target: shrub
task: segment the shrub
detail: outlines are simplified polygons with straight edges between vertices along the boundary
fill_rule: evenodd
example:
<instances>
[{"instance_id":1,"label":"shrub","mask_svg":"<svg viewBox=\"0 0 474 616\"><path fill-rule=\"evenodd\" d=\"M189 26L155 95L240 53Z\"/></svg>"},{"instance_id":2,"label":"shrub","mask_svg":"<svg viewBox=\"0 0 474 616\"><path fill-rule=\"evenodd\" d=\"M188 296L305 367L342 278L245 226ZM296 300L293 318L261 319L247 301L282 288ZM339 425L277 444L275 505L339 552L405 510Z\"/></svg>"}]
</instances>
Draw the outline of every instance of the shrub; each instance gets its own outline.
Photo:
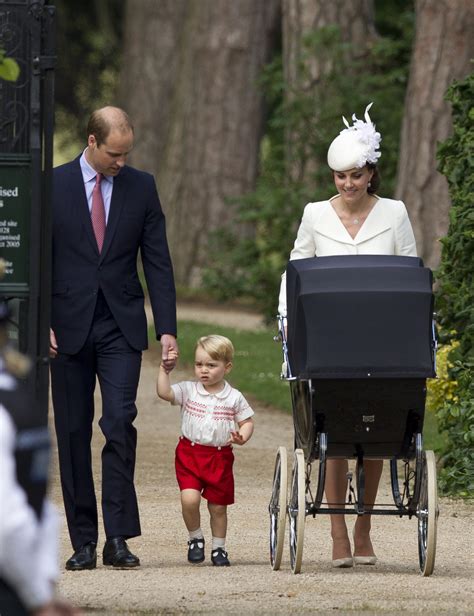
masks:
<instances>
[{"instance_id":1,"label":"shrub","mask_svg":"<svg viewBox=\"0 0 474 616\"><path fill-rule=\"evenodd\" d=\"M458 383L450 377L450 372L454 365L449 359L450 353L459 346L459 341L454 340L452 344L448 344L440 345L437 352L436 365L437 378L428 380L428 390L427 394L426 407L429 412L437 412L447 401L449 404L458 402L457 389Z\"/></svg>"},{"instance_id":2,"label":"shrub","mask_svg":"<svg viewBox=\"0 0 474 616\"><path fill-rule=\"evenodd\" d=\"M437 414L440 429L445 430L448 437L446 446L442 452L440 478L440 488L444 493L463 496L472 495L474 486L474 388L473 380L474 360L474 293L473 274L474 252L474 213L472 199L474 192L474 72L464 80L453 84L449 89L446 97L452 104L454 134L440 146L438 152L440 170L447 178L452 202L449 231L442 241L443 247L440 267L436 275L438 282L437 303L441 326L440 337L442 341L451 344L448 356L448 378L457 383L453 397L441 400Z\"/></svg>"}]
</instances>

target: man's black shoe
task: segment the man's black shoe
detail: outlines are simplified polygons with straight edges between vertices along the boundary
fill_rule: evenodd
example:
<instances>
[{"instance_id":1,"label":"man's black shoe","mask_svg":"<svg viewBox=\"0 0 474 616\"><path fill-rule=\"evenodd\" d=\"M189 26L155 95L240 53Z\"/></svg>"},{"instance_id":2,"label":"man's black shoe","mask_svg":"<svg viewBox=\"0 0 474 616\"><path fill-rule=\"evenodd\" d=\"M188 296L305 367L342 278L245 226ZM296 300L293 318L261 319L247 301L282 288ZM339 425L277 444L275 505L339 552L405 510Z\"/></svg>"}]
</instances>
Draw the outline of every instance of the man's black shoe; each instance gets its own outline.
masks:
<instances>
[{"instance_id":1,"label":"man's black shoe","mask_svg":"<svg viewBox=\"0 0 474 616\"><path fill-rule=\"evenodd\" d=\"M221 547L217 547L216 549L212 551L211 556L211 561L214 566L230 566L230 563L228 559L228 555L226 551Z\"/></svg>"},{"instance_id":2,"label":"man's black shoe","mask_svg":"<svg viewBox=\"0 0 474 616\"><path fill-rule=\"evenodd\" d=\"M125 569L132 568L139 566L140 562L138 557L131 553L124 538L122 537L115 537L106 541L103 551L103 564Z\"/></svg>"},{"instance_id":3,"label":"man's black shoe","mask_svg":"<svg viewBox=\"0 0 474 616\"><path fill-rule=\"evenodd\" d=\"M189 562L196 564L203 562L205 558L205 554L204 549L205 542L204 538L199 538L197 539L193 539L188 541L188 555L187 557Z\"/></svg>"},{"instance_id":4,"label":"man's black shoe","mask_svg":"<svg viewBox=\"0 0 474 616\"><path fill-rule=\"evenodd\" d=\"M73 556L66 562L66 570L75 571L92 569L96 569L97 558L96 547L96 543L93 542L89 542L74 552Z\"/></svg>"}]
</instances>

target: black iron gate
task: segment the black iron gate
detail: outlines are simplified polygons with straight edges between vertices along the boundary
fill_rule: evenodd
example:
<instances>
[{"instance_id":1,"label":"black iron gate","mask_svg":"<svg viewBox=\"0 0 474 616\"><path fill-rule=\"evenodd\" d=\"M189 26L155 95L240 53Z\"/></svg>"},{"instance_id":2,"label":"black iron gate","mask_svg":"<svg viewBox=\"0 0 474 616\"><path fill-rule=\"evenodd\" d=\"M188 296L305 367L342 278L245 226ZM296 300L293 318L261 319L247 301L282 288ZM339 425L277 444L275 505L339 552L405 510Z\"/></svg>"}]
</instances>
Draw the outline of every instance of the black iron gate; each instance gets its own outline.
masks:
<instances>
[{"instance_id":1,"label":"black iron gate","mask_svg":"<svg viewBox=\"0 0 474 616\"><path fill-rule=\"evenodd\" d=\"M10 306L11 318L8 331L11 344L33 360L33 367L28 382L46 422L48 405L48 366L51 274L51 239L50 200L54 114L55 8L43 0L2 0L0 4L0 48L18 63L21 74L16 82L0 81L0 256L6 263L6 274L0 282L0 294L6 298Z\"/></svg>"}]
</instances>

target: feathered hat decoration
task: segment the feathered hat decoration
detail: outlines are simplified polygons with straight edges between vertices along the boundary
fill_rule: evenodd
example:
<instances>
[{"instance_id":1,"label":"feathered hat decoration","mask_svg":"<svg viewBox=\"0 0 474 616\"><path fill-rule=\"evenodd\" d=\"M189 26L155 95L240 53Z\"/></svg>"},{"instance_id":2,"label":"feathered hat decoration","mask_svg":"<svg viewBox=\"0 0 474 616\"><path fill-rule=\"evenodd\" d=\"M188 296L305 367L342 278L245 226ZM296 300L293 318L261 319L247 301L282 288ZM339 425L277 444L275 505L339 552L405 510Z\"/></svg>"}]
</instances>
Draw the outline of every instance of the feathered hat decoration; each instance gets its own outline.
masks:
<instances>
[{"instance_id":1,"label":"feathered hat decoration","mask_svg":"<svg viewBox=\"0 0 474 616\"><path fill-rule=\"evenodd\" d=\"M363 168L367 163L376 164L381 155L379 148L381 140L381 134L375 130L375 126L372 122L368 113L373 103L371 103L366 107L364 115L365 121L357 119L354 113L352 116L353 123L352 127L343 115L343 121L346 127L340 133L333 141L328 149L327 159L329 167L335 171L345 171L354 168Z\"/></svg>"}]
</instances>

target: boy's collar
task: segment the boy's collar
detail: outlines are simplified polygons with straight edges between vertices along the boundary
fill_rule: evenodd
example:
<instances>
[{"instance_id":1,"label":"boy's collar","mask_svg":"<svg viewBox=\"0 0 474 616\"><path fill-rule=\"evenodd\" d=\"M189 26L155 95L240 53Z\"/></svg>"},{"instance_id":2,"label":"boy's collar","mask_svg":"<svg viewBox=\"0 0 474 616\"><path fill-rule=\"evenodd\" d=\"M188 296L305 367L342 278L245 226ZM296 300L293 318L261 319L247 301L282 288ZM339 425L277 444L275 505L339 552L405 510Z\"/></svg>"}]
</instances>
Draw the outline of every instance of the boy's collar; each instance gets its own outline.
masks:
<instances>
[{"instance_id":1,"label":"boy's collar","mask_svg":"<svg viewBox=\"0 0 474 616\"><path fill-rule=\"evenodd\" d=\"M206 390L204 386L201 382L197 381L196 386L197 384L197 390L199 394L207 396L212 395L216 396L218 398L222 399L227 397L230 393L231 387L225 380L223 389L215 393L211 393Z\"/></svg>"}]
</instances>

